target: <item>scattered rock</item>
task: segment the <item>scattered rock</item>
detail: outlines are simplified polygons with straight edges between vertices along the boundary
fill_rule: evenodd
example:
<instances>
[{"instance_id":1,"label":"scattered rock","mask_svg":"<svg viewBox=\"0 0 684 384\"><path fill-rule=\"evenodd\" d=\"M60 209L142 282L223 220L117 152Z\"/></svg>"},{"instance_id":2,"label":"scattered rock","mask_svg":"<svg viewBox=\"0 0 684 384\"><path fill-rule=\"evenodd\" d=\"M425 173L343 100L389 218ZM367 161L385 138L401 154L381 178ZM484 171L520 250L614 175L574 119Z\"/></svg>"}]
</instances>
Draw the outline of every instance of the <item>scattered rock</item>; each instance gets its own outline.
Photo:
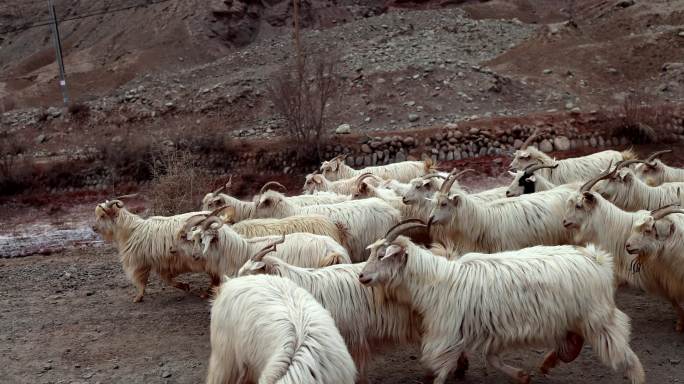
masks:
<instances>
[{"instance_id":1,"label":"scattered rock","mask_svg":"<svg viewBox=\"0 0 684 384\"><path fill-rule=\"evenodd\" d=\"M634 5L636 1L632 0L621 0L616 3L616 7L626 8Z\"/></svg>"},{"instance_id":2,"label":"scattered rock","mask_svg":"<svg viewBox=\"0 0 684 384\"><path fill-rule=\"evenodd\" d=\"M416 114L412 113L408 115L408 121L411 122L415 122L419 120L420 118L420 116Z\"/></svg>"},{"instance_id":3,"label":"scattered rock","mask_svg":"<svg viewBox=\"0 0 684 384\"><path fill-rule=\"evenodd\" d=\"M39 144L43 143L47 141L47 136L45 134L41 134L37 136L34 141L38 144Z\"/></svg>"},{"instance_id":4,"label":"scattered rock","mask_svg":"<svg viewBox=\"0 0 684 384\"><path fill-rule=\"evenodd\" d=\"M516 149L520 149L523 143L523 141L519 139L516 139L513 144L513 147Z\"/></svg>"},{"instance_id":5,"label":"scattered rock","mask_svg":"<svg viewBox=\"0 0 684 384\"><path fill-rule=\"evenodd\" d=\"M168 371L162 371L161 376L163 378L169 378L173 375Z\"/></svg>"},{"instance_id":6,"label":"scattered rock","mask_svg":"<svg viewBox=\"0 0 684 384\"><path fill-rule=\"evenodd\" d=\"M350 134L351 132L351 128L350 124L346 124L346 123L338 126L335 131L336 134Z\"/></svg>"},{"instance_id":7,"label":"scattered rock","mask_svg":"<svg viewBox=\"0 0 684 384\"><path fill-rule=\"evenodd\" d=\"M554 151L553 150L553 146L550 141L545 139L539 144L539 148L541 151L546 153Z\"/></svg>"},{"instance_id":8,"label":"scattered rock","mask_svg":"<svg viewBox=\"0 0 684 384\"><path fill-rule=\"evenodd\" d=\"M552 70L547 68L548 69L544 69L542 73L546 75L553 73L553 71Z\"/></svg>"},{"instance_id":9,"label":"scattered rock","mask_svg":"<svg viewBox=\"0 0 684 384\"><path fill-rule=\"evenodd\" d=\"M566 151L570 149L570 141L567 137L563 136L559 136L554 139L554 140L553 144L556 150L561 151Z\"/></svg>"},{"instance_id":10,"label":"scattered rock","mask_svg":"<svg viewBox=\"0 0 684 384\"><path fill-rule=\"evenodd\" d=\"M361 147L361 151L368 154L372 153L371 147L367 144L363 144Z\"/></svg>"}]
</instances>

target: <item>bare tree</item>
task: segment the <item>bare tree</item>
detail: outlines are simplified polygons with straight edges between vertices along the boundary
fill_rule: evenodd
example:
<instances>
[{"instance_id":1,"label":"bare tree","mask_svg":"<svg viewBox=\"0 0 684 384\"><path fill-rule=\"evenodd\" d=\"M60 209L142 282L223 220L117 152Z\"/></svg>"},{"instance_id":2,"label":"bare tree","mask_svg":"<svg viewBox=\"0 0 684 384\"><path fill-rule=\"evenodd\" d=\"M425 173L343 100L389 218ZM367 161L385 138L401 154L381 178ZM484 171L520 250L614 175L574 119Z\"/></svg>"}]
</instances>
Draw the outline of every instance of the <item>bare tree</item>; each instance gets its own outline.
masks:
<instances>
[{"instance_id":1,"label":"bare tree","mask_svg":"<svg viewBox=\"0 0 684 384\"><path fill-rule=\"evenodd\" d=\"M320 51L314 54L310 53L311 49L302 45L299 32L299 13L298 0L293 0L294 6L294 28L293 39L295 54L294 63L286 64L271 80L269 90L270 98L274 104L277 111L285 119L287 132L302 145L302 150L298 151L301 161L304 156L316 161L320 160L321 154L321 143L326 135L325 125L326 111L328 104L337 92L339 81L337 70L338 59L336 53Z\"/></svg>"}]
</instances>

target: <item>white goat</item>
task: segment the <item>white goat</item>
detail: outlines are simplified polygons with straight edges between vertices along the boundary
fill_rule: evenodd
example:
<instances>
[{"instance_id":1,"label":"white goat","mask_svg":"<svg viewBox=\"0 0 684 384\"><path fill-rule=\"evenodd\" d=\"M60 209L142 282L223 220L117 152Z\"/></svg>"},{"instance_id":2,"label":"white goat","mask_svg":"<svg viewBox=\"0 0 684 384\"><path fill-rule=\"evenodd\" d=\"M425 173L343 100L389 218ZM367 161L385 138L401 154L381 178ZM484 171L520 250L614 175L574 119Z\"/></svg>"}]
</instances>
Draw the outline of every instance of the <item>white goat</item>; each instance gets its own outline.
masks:
<instances>
[{"instance_id":1,"label":"white goat","mask_svg":"<svg viewBox=\"0 0 684 384\"><path fill-rule=\"evenodd\" d=\"M356 374L354 364L341 336L330 315L310 294L287 279L273 276L251 276L234 279L225 279L211 308L211 353L206 384L249 383L272 384L353 384Z\"/></svg>"},{"instance_id":2,"label":"white goat","mask_svg":"<svg viewBox=\"0 0 684 384\"><path fill-rule=\"evenodd\" d=\"M207 272L213 275L222 275L235 276L242 265L254 254L266 245L276 242L283 243L278 249L277 255L292 264L304 267L321 267L341 263L351 263L350 257L346 249L329 237L305 233L296 233L279 236L269 236L246 239L239 235L229 225L224 225L221 219L214 215L207 218L190 218L183 229L187 236L179 235L177 247L185 253L206 261L205 267ZM201 245L201 257L199 250Z\"/></svg>"},{"instance_id":3,"label":"white goat","mask_svg":"<svg viewBox=\"0 0 684 384\"><path fill-rule=\"evenodd\" d=\"M252 219L239 222L230 227L244 238L249 238L297 233L309 233L318 235L329 236L339 244L345 245L348 240L348 230L341 224L335 223L327 217L320 215L298 215L280 219ZM221 215L224 222L230 222L230 212L227 218Z\"/></svg>"},{"instance_id":4,"label":"white goat","mask_svg":"<svg viewBox=\"0 0 684 384\"><path fill-rule=\"evenodd\" d=\"M387 165L367 167L359 170L354 169L344 163L346 155L340 155L328 161L324 161L320 167L320 171L328 180L332 181L351 178L359 176L365 173L370 173L386 180L393 179L402 182L407 182L412 179L436 171L436 165L429 157L422 161L406 161Z\"/></svg>"},{"instance_id":5,"label":"white goat","mask_svg":"<svg viewBox=\"0 0 684 384\"><path fill-rule=\"evenodd\" d=\"M224 186L213 192L206 194L203 199L202 204L204 210L213 210L223 206L229 206L233 207L235 211L232 217L233 222L237 222L248 219L253 217L253 212L255 208L254 199L258 200L258 196L274 187L285 189L280 183L270 181L266 183L261 189L259 194L254 197L252 201L244 201L220 192L225 189L230 187L230 182ZM289 201L298 206L303 206L335 203L350 200L350 197L340 195L333 193L316 193L311 195L305 195L286 197Z\"/></svg>"},{"instance_id":6,"label":"white goat","mask_svg":"<svg viewBox=\"0 0 684 384\"><path fill-rule=\"evenodd\" d=\"M195 260L188 255L181 255L171 252L175 236L178 230L182 228L187 218L204 212L196 212L167 217L155 216L144 219L139 216L128 211L121 200L115 199L97 205L95 210L96 220L93 229L101 235L107 241L113 242L119 253L124 272L137 288L137 294L133 301L138 302L142 301L149 276L151 271L157 272L163 281L176 288L187 291L191 288L188 284L175 281L175 277L180 274L190 272L201 272L205 270L204 260ZM218 275L212 277L212 283L217 283Z\"/></svg>"},{"instance_id":7,"label":"white goat","mask_svg":"<svg viewBox=\"0 0 684 384\"><path fill-rule=\"evenodd\" d=\"M671 150L663 150L652 154L634 169L637 176L647 184L651 186L656 186L670 182L684 182L684 169L669 166L665 164L660 160L656 158L663 154L671 152Z\"/></svg>"},{"instance_id":8,"label":"white goat","mask_svg":"<svg viewBox=\"0 0 684 384\"><path fill-rule=\"evenodd\" d=\"M275 191L269 191L261 195L255 211L257 217L266 218L264 217L282 218L290 216L315 214L325 216L337 223L344 225L349 231L350 236L348 243L351 250L350 256L354 262L360 262L367 258L366 246L371 243L388 229L400 221L400 212L380 199L374 198L355 201L350 201L334 204L299 207L288 202L283 195Z\"/></svg>"},{"instance_id":9,"label":"white goat","mask_svg":"<svg viewBox=\"0 0 684 384\"><path fill-rule=\"evenodd\" d=\"M372 184L378 186L383 180L380 178L369 173L364 174L345 179L342 179L334 181L329 181L321 174L316 173L314 174L310 174L305 177L305 182L303 188L303 193L328 192L332 192L337 194L346 196L351 195L351 194L356 186L358 178L370 176ZM349 200L350 196L346 198Z\"/></svg>"},{"instance_id":10,"label":"white goat","mask_svg":"<svg viewBox=\"0 0 684 384\"><path fill-rule=\"evenodd\" d=\"M684 302L684 217L680 214L684 213L677 205L673 207L665 207L654 211L648 216L635 221L631 234L626 244L626 249L629 254L637 255L637 271L641 271L646 265L649 270L657 270L659 275L663 277L662 289L677 313L677 323L675 328L677 332L684 332L684 311L680 303ZM670 216L676 213L680 215Z\"/></svg>"},{"instance_id":11,"label":"white goat","mask_svg":"<svg viewBox=\"0 0 684 384\"><path fill-rule=\"evenodd\" d=\"M359 371L359 382L367 382L366 366L372 350L390 344L418 342L420 321L408 306L386 300L378 288L366 287L359 283L358 275L366 263L335 265L318 269L307 269L293 266L274 256L266 255L274 249L265 249L253 256L240 270L238 275L270 274L287 278L308 291L330 312L348 347Z\"/></svg>"},{"instance_id":12,"label":"white goat","mask_svg":"<svg viewBox=\"0 0 684 384\"><path fill-rule=\"evenodd\" d=\"M519 249L536 245L559 245L571 243L572 238L562 226L559 218L562 214L567 199L573 191L569 188L561 187L548 191L485 203L480 202L463 192L448 193L452 177L450 177L433 197L433 205L430 221L438 227L445 227L447 238L435 238L435 240L450 240L463 252L498 252Z\"/></svg>"},{"instance_id":13,"label":"white goat","mask_svg":"<svg viewBox=\"0 0 684 384\"><path fill-rule=\"evenodd\" d=\"M371 246L372 254L358 278L364 285L382 285L390 297L402 303L410 304L423 318L422 363L436 375L434 384L443 384L463 351L481 349L493 367L520 383L528 383L530 378L526 372L504 363L499 355L508 351L528 347L551 347L555 350L548 354L541 371L546 371L557 364L558 360L568 362L577 357L585 338L594 349L601 361L614 369L622 367L633 384L645 383L645 375L640 361L629 346L629 317L616 307L612 283L612 259L610 255L591 246L584 248L572 246L542 246L494 254L467 254L454 261L439 257L412 243L405 237L397 237L401 231L395 231ZM413 223L401 230L422 224Z\"/></svg>"},{"instance_id":14,"label":"white goat","mask_svg":"<svg viewBox=\"0 0 684 384\"><path fill-rule=\"evenodd\" d=\"M679 303L672 300L672 284L679 285L682 281L674 283L669 271L665 268L658 268L652 263L645 263L638 273L634 273L635 257L627 252L626 245L636 224L645 222L650 215L649 211L629 212L622 210L603 198L598 193L590 191L591 187L602 178L609 174L610 170L589 181L568 199L566 211L563 217L563 225L573 232L577 243L593 243L609 251L613 256L616 264L615 273L615 283L625 282L632 286L642 289L651 294L665 298L672 304L678 314L683 313Z\"/></svg>"},{"instance_id":15,"label":"white goat","mask_svg":"<svg viewBox=\"0 0 684 384\"><path fill-rule=\"evenodd\" d=\"M637 161L627 161L618 163L614 169L597 183L594 189L605 198L612 202L617 206L625 210L634 211L642 209L653 210L663 206L675 202L684 203L684 196L680 192L684 187L684 182L680 182L666 183L656 187L652 187L645 183L634 175L633 171L626 166Z\"/></svg>"},{"instance_id":16,"label":"white goat","mask_svg":"<svg viewBox=\"0 0 684 384\"><path fill-rule=\"evenodd\" d=\"M536 131L514 155L510 168L518 170L522 170L531 165L558 165L558 168L547 168L540 170L539 174L555 185L560 185L575 182L583 182L597 175L607 168L610 163L615 163L619 161L633 159L637 156L630 150L620 152L612 150L604 151L581 157L556 160L534 147L528 146L533 138L536 136Z\"/></svg>"}]
</instances>

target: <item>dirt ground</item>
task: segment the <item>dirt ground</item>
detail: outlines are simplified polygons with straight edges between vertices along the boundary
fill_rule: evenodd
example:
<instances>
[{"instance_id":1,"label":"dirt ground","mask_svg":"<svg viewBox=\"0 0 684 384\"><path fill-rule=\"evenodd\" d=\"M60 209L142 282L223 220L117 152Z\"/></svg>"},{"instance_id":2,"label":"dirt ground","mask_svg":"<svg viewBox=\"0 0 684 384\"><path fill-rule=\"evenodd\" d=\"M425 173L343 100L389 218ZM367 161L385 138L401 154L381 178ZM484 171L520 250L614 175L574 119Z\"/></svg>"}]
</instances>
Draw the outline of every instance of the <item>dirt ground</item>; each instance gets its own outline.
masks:
<instances>
[{"instance_id":1,"label":"dirt ground","mask_svg":"<svg viewBox=\"0 0 684 384\"><path fill-rule=\"evenodd\" d=\"M134 290L121 269L116 252L111 246L90 240L71 243L61 248L47 248L43 255L0 259L0 383L198 383L204 381L209 353L209 302L198 297L209 281L202 275L184 276L180 279L190 282L193 288L190 294L162 285L156 277L152 278L143 303L132 304ZM618 292L618 306L632 318L632 346L644 365L649 383L684 383L684 368L681 351L684 347L684 335L674 332L675 315L669 304L634 290L624 289ZM623 376L600 364L588 346L574 363L560 366L546 378L536 370L545 352L538 350L509 354L507 362L534 371L533 383L625 383ZM61 228L85 231L95 202L101 200L102 196L87 196L76 206L60 211L50 219L50 206L20 216L14 212L3 227L21 228L21 233L0 229L0 241L48 224ZM423 376L417 346L403 346L377 353L370 370L371 383L421 383ZM449 165L493 170L490 177L479 176L464 180L464 185L474 191L501 185L506 182L505 165L493 169L491 160L471 159ZM506 383L508 379L490 368L486 370L482 356L472 355L466 379L451 378L450 383ZM684 162L684 153L665 155L667 163L681 166ZM663 146L637 146L636 150L642 156ZM562 153L563 157L580 155L584 153Z\"/></svg>"},{"instance_id":2,"label":"dirt ground","mask_svg":"<svg viewBox=\"0 0 684 384\"><path fill-rule=\"evenodd\" d=\"M132 304L133 289L122 272L115 252L109 248L88 248L68 251L48 257L42 256L0 260L0 363L3 372L0 383L199 383L205 378L209 353L209 303L196 296L207 283L203 276L190 276L194 291L188 294L162 285L154 278L142 303ZM632 346L644 365L649 383L684 383L684 367L681 363L684 335L674 333L674 313L667 303L631 290L622 290L618 295L618 305L632 318L633 334ZM418 348L407 346L377 353L370 370L372 383L421 383L422 377ZM574 363L558 367L548 378L535 371L533 383L625 383L621 373L615 373L598 362L588 346ZM449 383L507 383L507 378L490 368L486 370L482 357L474 355L465 379L452 378ZM512 364L534 371L543 358L543 350L511 354L507 359Z\"/></svg>"}]
</instances>

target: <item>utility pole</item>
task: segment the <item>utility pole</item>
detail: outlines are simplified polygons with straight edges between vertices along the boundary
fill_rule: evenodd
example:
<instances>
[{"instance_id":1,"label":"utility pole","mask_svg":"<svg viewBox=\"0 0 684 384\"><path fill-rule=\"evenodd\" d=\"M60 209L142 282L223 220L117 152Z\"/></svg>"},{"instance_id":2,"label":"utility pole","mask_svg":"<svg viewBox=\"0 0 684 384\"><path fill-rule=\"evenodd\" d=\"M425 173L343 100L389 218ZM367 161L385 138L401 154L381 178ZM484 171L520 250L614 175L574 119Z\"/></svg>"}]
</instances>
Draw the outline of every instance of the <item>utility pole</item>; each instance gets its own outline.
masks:
<instances>
[{"instance_id":1,"label":"utility pole","mask_svg":"<svg viewBox=\"0 0 684 384\"><path fill-rule=\"evenodd\" d=\"M54 0L48 0L49 11L52 21L51 25L53 34L53 40L55 48L56 57L59 69L60 78L59 82L63 97L64 106L68 106L69 100L66 83L64 66L62 54L61 41L59 33L58 23L54 4Z\"/></svg>"}]
</instances>

